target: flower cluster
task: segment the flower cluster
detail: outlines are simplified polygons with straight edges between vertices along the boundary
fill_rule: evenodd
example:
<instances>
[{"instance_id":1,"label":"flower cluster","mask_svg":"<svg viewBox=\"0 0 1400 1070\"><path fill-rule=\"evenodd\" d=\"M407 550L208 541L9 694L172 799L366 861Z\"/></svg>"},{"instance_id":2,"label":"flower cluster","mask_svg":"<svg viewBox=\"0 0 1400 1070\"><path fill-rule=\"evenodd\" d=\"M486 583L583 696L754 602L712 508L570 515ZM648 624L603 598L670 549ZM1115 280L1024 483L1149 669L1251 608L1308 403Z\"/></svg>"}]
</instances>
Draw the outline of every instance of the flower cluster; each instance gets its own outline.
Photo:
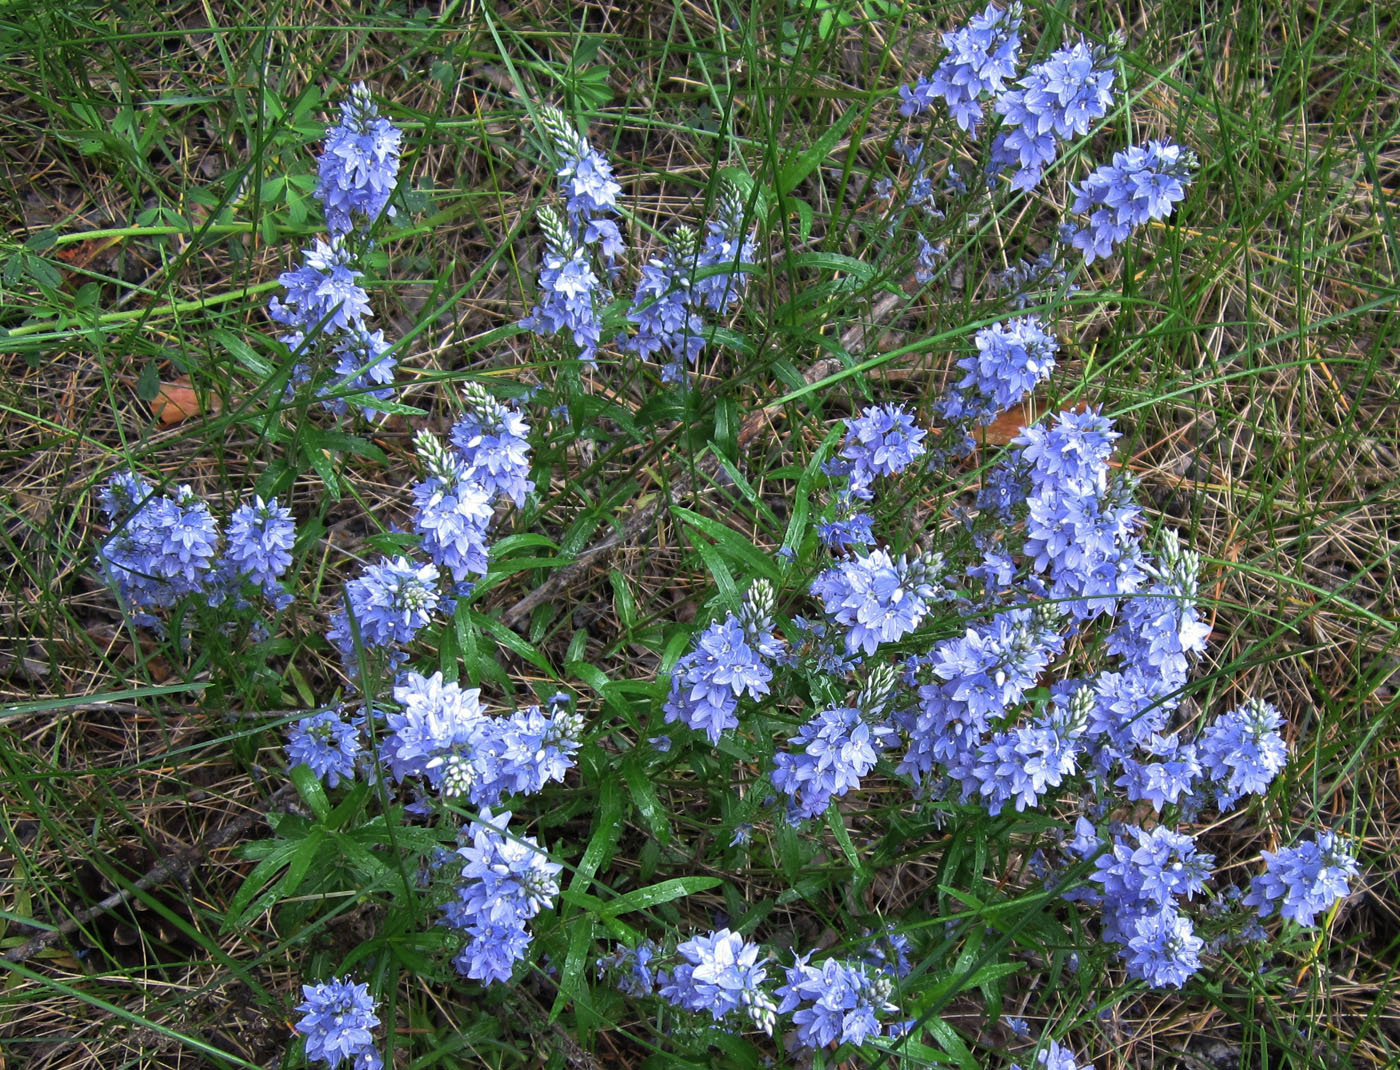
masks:
<instances>
[{"instance_id":1,"label":"flower cluster","mask_svg":"<svg viewBox=\"0 0 1400 1070\"><path fill-rule=\"evenodd\" d=\"M755 700L768 693L773 661L782 654L782 643L772 633L772 587L763 580L752 586L740 616L728 612L723 620L712 623L697 637L695 649L680 658L672 669L670 692L664 707L666 723L679 722L705 733L712 743L718 741L723 732L738 726L737 710L740 697L746 694Z\"/></svg>"},{"instance_id":2,"label":"flower cluster","mask_svg":"<svg viewBox=\"0 0 1400 1070\"><path fill-rule=\"evenodd\" d=\"M381 1023L376 1013L377 1003L370 994L366 983L356 983L348 977L302 986L304 1001L295 1008L304 1015L296 1024L296 1030L305 1037L306 1057L312 1060L323 1060L333 1070L344 1061L354 1070L380 1070L383 1064L375 1048L372 1033Z\"/></svg>"},{"instance_id":3,"label":"flower cluster","mask_svg":"<svg viewBox=\"0 0 1400 1070\"><path fill-rule=\"evenodd\" d=\"M1054 369L1058 343L1038 316L1025 316L978 330L974 339L976 354L959 359L958 366L965 374L938 405L938 414L950 424L968 423L986 425L1000 413L1019 403L1039 384L1047 380Z\"/></svg>"},{"instance_id":4,"label":"flower cluster","mask_svg":"<svg viewBox=\"0 0 1400 1070\"><path fill-rule=\"evenodd\" d=\"M1104 116L1112 102L1113 56L1109 50L1082 40L1060 49L1015 82L1016 87L999 94L994 109L1002 118L1002 127L992 143L992 163L995 170L1016 168L1011 178L1012 189L1029 190L1038 183L1044 169L1057 157L1059 140L1088 134L1091 122Z\"/></svg>"},{"instance_id":5,"label":"flower cluster","mask_svg":"<svg viewBox=\"0 0 1400 1070\"><path fill-rule=\"evenodd\" d=\"M402 649L433 617L443 601L438 589L439 571L435 565L415 563L405 555L391 559L387 557L367 566L360 575L346 584L343 597L344 608L333 613L327 637L337 648L347 673L353 677L358 675L360 652L382 651L386 658L386 668L393 669L407 657Z\"/></svg>"},{"instance_id":6,"label":"flower cluster","mask_svg":"<svg viewBox=\"0 0 1400 1070\"><path fill-rule=\"evenodd\" d=\"M542 910L550 908L559 892L558 877L563 865L551 861L535 839L507 833L511 811L493 812L483 807L471 830L471 843L455 852L465 862L460 871L461 882L454 897L443 907L443 923L465 936L466 944L454 960L454 965L463 976L489 984L509 980L515 964L523 958L533 938L526 924Z\"/></svg>"},{"instance_id":7,"label":"flower cluster","mask_svg":"<svg viewBox=\"0 0 1400 1070\"><path fill-rule=\"evenodd\" d=\"M272 608L283 609L291 600L281 580L290 565L295 533L290 511L258 496L233 511L222 534L209 506L188 486L177 487L173 493L157 495L149 483L133 472L115 474L98 498L113 531L97 550L94 563L106 583L114 590L133 623L160 630L163 623L151 610L173 608L189 595L199 595L215 607L232 598L238 609L249 606L248 596L255 590Z\"/></svg>"},{"instance_id":8,"label":"flower cluster","mask_svg":"<svg viewBox=\"0 0 1400 1070\"><path fill-rule=\"evenodd\" d=\"M364 273L358 269L356 226L366 229L381 217L395 214L388 202L397 180L402 132L379 114L366 86L357 83L341 106L341 122L327 130L325 149L318 162L319 180L315 192L326 216L330 240L316 239L299 267L278 276L286 294L270 299L267 315L284 330L279 338L299 360L292 372L291 388L311 383L323 406L339 417L353 404L368 415L391 397L395 360L381 330L373 329L368 294L359 282Z\"/></svg>"},{"instance_id":9,"label":"flower cluster","mask_svg":"<svg viewBox=\"0 0 1400 1070\"><path fill-rule=\"evenodd\" d=\"M528 477L530 464L529 427L520 411L496 399L475 383L463 387L467 410L451 430L451 449L425 430L414 439L427 476L410 489L415 505L413 524L430 561L422 564L406 556L369 565L345 587L345 608L334 613L327 637L336 647L349 676L358 675L360 651L381 653L391 671L406 657L402 649L449 601L438 589L444 570L459 585L472 575L484 575L488 569L490 525L496 502L503 497L520 506L535 485Z\"/></svg>"},{"instance_id":10,"label":"flower cluster","mask_svg":"<svg viewBox=\"0 0 1400 1070\"><path fill-rule=\"evenodd\" d=\"M894 559L885 549L876 549L863 556L852 556L838 561L835 566L819 575L812 583L811 593L820 600L832 621L843 628L848 651L862 650L869 656L882 644L896 642L919 626L935 598L940 596L939 578L942 572L942 557L936 554Z\"/></svg>"},{"instance_id":11,"label":"flower cluster","mask_svg":"<svg viewBox=\"0 0 1400 1070\"><path fill-rule=\"evenodd\" d=\"M346 717L338 710L324 710L298 720L289 730L286 754L290 767L304 763L329 788L336 788L342 780L353 780L359 763L365 752L361 739L365 718L361 713Z\"/></svg>"},{"instance_id":12,"label":"flower cluster","mask_svg":"<svg viewBox=\"0 0 1400 1070\"><path fill-rule=\"evenodd\" d=\"M860 1045L872 1037L900 1035L906 1023L883 1025L880 1018L898 1009L890 1000L896 975L880 965L829 958L813 966L810 953L794 956L794 965L782 968L783 983L773 985L766 964L773 956L737 932L724 928L680 942L671 957L650 940L598 960L598 972L615 974L619 990L639 998L655 994L676 1007L735 1026L748 1022L772 1036L780 1016L789 1015L794 1029L788 1040L793 1047L814 1051L829 1047L834 1042Z\"/></svg>"},{"instance_id":13,"label":"flower cluster","mask_svg":"<svg viewBox=\"0 0 1400 1070\"><path fill-rule=\"evenodd\" d=\"M779 1014L791 1013L796 1032L793 1040L797 1046L814 1050L826 1048L833 1042L861 1045L869 1038L884 1033L878 1016L899 1009L888 1000L892 990L891 979L861 963L850 963L829 957L817 967L809 964L807 955L798 955L792 967L784 968L786 982L777 990Z\"/></svg>"},{"instance_id":14,"label":"flower cluster","mask_svg":"<svg viewBox=\"0 0 1400 1070\"><path fill-rule=\"evenodd\" d=\"M1071 188L1076 196L1071 208L1074 214L1088 217L1086 226L1071 228L1069 240L1073 246L1083 252L1086 264L1107 256L1137 227L1149 221L1163 219L1185 195L1185 189L1198 165L1194 154L1180 146L1153 140L1145 146L1134 146L1115 154L1111 163L1099 167L1080 184Z\"/></svg>"},{"instance_id":15,"label":"flower cluster","mask_svg":"<svg viewBox=\"0 0 1400 1070\"><path fill-rule=\"evenodd\" d=\"M1337 901L1349 895L1349 879L1359 874L1355 857L1333 831L1323 830L1312 840L1304 840L1294 847L1262 852L1266 865L1265 873L1255 876L1243 903L1256 908L1261 917L1267 917L1276 910L1282 918L1292 919L1305 926L1312 925L1317 914L1328 911Z\"/></svg>"},{"instance_id":16,"label":"flower cluster","mask_svg":"<svg viewBox=\"0 0 1400 1070\"><path fill-rule=\"evenodd\" d=\"M1143 979L1152 985L1178 987L1199 968L1203 940L1195 934L1191 921L1179 911L1179 901L1203 892L1214 858L1196 851L1194 838L1160 825L1148 831L1131 825L1124 831L1137 843L1131 844L1125 836L1114 836L1106 852L1097 856L1094 880L1100 890L1077 893L1102 906L1104 939L1125 945L1120 951L1130 975ZM1089 823L1081 819L1079 835L1073 847L1084 856L1098 851L1101 844Z\"/></svg>"},{"instance_id":17,"label":"flower cluster","mask_svg":"<svg viewBox=\"0 0 1400 1070\"><path fill-rule=\"evenodd\" d=\"M567 696L555 695L546 714L539 706L528 706L505 717L490 717L481 709L478 688L464 689L454 682L444 681L440 672L428 677L410 671L401 676L393 693L400 710L385 714L379 753L380 762L397 783L416 777L444 799L466 798L475 806L496 806L505 795L532 795L550 781L562 781L579 747L584 726L581 718L567 709Z\"/></svg>"},{"instance_id":18,"label":"flower cluster","mask_svg":"<svg viewBox=\"0 0 1400 1070\"><path fill-rule=\"evenodd\" d=\"M716 1021L740 1011L770 1034L774 1026L774 1005L762 987L768 972L758 959L762 949L727 928L697 936L678 945L676 952L680 960L674 969L658 978L658 994L670 1003L693 1012L707 1011Z\"/></svg>"},{"instance_id":19,"label":"flower cluster","mask_svg":"<svg viewBox=\"0 0 1400 1070\"><path fill-rule=\"evenodd\" d=\"M325 212L328 228L333 235L347 234L358 220L364 228L374 223L382 213L392 217L395 211L388 203L396 182L401 150L402 132L380 115L368 89L363 83L356 83L340 106L341 122L327 130L324 150L318 162L319 179L316 192Z\"/></svg>"},{"instance_id":20,"label":"flower cluster","mask_svg":"<svg viewBox=\"0 0 1400 1070\"><path fill-rule=\"evenodd\" d=\"M1006 12L991 4L962 28L942 35L942 42L948 53L935 69L930 80L920 77L913 87L900 87L900 114L907 116L917 115L928 109L935 98L942 98L960 127L974 136L982 119L982 98L984 94L1000 95L1004 90L1007 80L1013 78L1019 65L1021 5L1014 2Z\"/></svg>"},{"instance_id":21,"label":"flower cluster","mask_svg":"<svg viewBox=\"0 0 1400 1070\"><path fill-rule=\"evenodd\" d=\"M581 360L594 365L602 338L604 311L614 298L610 286L621 271L618 261L626 248L617 224L606 216L617 213L620 188L609 165L557 108L546 106L538 111L541 126L564 165L557 172L567 204L564 214L548 204L541 205L537 216L545 239L545 252L538 280L539 293L535 306L519 325L543 337L565 334L573 340ZM704 225L703 237L690 227L677 227L663 255L650 257L640 268L626 319L633 329L617 338L620 347L646 360L663 355L662 381L683 383L706 343L707 329L703 314L730 312L742 295L745 280L740 268L754 259L755 243L741 191L732 181L721 181L715 216Z\"/></svg>"}]
</instances>

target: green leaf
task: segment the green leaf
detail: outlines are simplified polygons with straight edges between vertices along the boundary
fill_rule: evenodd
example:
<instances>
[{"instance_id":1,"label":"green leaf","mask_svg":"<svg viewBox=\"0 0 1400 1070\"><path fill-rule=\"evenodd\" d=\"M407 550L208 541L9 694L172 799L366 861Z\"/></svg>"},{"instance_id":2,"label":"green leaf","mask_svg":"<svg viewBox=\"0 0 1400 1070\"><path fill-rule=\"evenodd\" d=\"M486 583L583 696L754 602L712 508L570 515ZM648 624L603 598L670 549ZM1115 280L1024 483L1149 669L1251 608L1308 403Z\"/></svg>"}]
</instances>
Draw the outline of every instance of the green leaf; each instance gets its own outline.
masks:
<instances>
[{"instance_id":1,"label":"green leaf","mask_svg":"<svg viewBox=\"0 0 1400 1070\"><path fill-rule=\"evenodd\" d=\"M288 776L296 786L299 794L320 821L324 822L332 810L321 780L306 763L299 763L288 772Z\"/></svg>"},{"instance_id":2,"label":"green leaf","mask_svg":"<svg viewBox=\"0 0 1400 1070\"><path fill-rule=\"evenodd\" d=\"M668 815L661 804L648 774L644 768L642 756L634 752L622 765L623 776L628 787L631 800L650 830L656 842L662 846L668 845L672 836Z\"/></svg>"},{"instance_id":3,"label":"green leaf","mask_svg":"<svg viewBox=\"0 0 1400 1070\"><path fill-rule=\"evenodd\" d=\"M723 883L719 878L704 876L690 876L670 879L639 889L634 890L608 902L601 913L608 918L638 910L645 909L715 887Z\"/></svg>"},{"instance_id":4,"label":"green leaf","mask_svg":"<svg viewBox=\"0 0 1400 1070\"><path fill-rule=\"evenodd\" d=\"M161 383L159 370L155 361L148 361L143 364L136 383L136 392L139 399L148 403L154 402L160 392Z\"/></svg>"},{"instance_id":5,"label":"green leaf","mask_svg":"<svg viewBox=\"0 0 1400 1070\"><path fill-rule=\"evenodd\" d=\"M806 151L780 168L775 182L778 193L784 197L821 165L856 118L862 114L862 109L853 107L847 109L834 126L825 133Z\"/></svg>"}]
</instances>

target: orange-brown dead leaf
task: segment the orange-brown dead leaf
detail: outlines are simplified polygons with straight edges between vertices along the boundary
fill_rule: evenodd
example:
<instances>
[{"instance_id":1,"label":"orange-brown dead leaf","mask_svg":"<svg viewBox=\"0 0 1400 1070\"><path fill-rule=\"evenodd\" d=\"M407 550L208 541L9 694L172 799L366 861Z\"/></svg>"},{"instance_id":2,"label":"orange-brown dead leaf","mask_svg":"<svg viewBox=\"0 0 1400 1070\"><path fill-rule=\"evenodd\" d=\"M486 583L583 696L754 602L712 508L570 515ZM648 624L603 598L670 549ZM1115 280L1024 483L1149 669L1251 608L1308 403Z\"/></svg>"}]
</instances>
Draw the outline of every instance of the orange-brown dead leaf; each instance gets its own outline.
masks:
<instances>
[{"instance_id":1,"label":"orange-brown dead leaf","mask_svg":"<svg viewBox=\"0 0 1400 1070\"><path fill-rule=\"evenodd\" d=\"M170 426L205 413L205 409L192 387L188 376L181 376L169 383L162 382L156 397L151 403L152 414L164 425ZM206 399L209 412L217 412L220 406L217 398L209 395Z\"/></svg>"}]
</instances>

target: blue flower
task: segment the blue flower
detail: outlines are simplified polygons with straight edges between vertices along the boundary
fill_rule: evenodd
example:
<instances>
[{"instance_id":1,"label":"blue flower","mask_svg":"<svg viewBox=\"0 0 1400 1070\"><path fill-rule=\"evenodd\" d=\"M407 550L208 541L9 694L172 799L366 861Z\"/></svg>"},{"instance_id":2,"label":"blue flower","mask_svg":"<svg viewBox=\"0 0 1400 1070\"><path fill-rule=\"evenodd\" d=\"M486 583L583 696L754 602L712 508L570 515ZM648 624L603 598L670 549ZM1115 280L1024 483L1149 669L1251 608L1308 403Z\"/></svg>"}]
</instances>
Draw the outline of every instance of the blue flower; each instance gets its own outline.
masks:
<instances>
[{"instance_id":1,"label":"blue flower","mask_svg":"<svg viewBox=\"0 0 1400 1070\"><path fill-rule=\"evenodd\" d=\"M1079 185L1071 187L1076 197L1070 209L1075 214L1088 217L1088 227L1074 227L1070 239L1073 246L1083 252L1086 263L1111 254L1115 246L1135 228L1149 221L1163 219L1182 198L1198 163L1192 153L1174 144L1154 140L1115 154L1111 163L1100 166Z\"/></svg>"},{"instance_id":2,"label":"blue flower","mask_svg":"<svg viewBox=\"0 0 1400 1070\"><path fill-rule=\"evenodd\" d=\"M1027 316L982 328L974 337L977 354L959 359L957 366L966 373L938 406L940 414L950 422L967 422L984 425L1025 398L1038 384L1047 380L1054 368L1058 342L1037 316Z\"/></svg>"},{"instance_id":3,"label":"blue flower","mask_svg":"<svg viewBox=\"0 0 1400 1070\"><path fill-rule=\"evenodd\" d=\"M925 431L914 426L915 416L896 404L866 407L859 416L847 420L847 436L839 456L852 463L852 486L862 485L875 476L892 475L902 471L925 452L922 441L926 435Z\"/></svg>"},{"instance_id":4,"label":"blue flower","mask_svg":"<svg viewBox=\"0 0 1400 1070\"><path fill-rule=\"evenodd\" d=\"M878 1015L898 1010L889 1000L892 986L887 975L876 974L863 964L827 959L818 966L809 965L805 956L797 956L793 966L784 968L786 982L775 991L780 1000L777 1010L779 1014L792 1013L797 1044L812 1050L820 1050L835 1042L862 1045L869 1037L882 1035Z\"/></svg>"},{"instance_id":5,"label":"blue flower","mask_svg":"<svg viewBox=\"0 0 1400 1070\"><path fill-rule=\"evenodd\" d=\"M1190 920L1180 915L1170 906L1139 917L1133 922L1133 934L1128 941L1125 956L1129 975L1145 980L1152 987L1179 987L1200 968L1199 954L1205 942L1195 934Z\"/></svg>"},{"instance_id":6,"label":"blue flower","mask_svg":"<svg viewBox=\"0 0 1400 1070\"><path fill-rule=\"evenodd\" d=\"M352 716L348 722L337 710L326 710L298 720L289 731L286 752L289 763L293 765L304 763L330 788L336 788L342 779L353 781L358 760L363 752L360 730L365 720L363 715Z\"/></svg>"},{"instance_id":7,"label":"blue flower","mask_svg":"<svg viewBox=\"0 0 1400 1070\"><path fill-rule=\"evenodd\" d=\"M330 232L334 235L347 233L357 220L367 226L383 214L392 217L395 212L388 202L394 188L399 165L402 131L380 116L367 87L358 82L340 106L342 120L327 131L324 151L318 161L319 179L315 194L322 203Z\"/></svg>"},{"instance_id":8,"label":"blue flower","mask_svg":"<svg viewBox=\"0 0 1400 1070\"><path fill-rule=\"evenodd\" d=\"M996 169L1018 168L1012 178L1012 188L1025 191L1037 184L1044 168L1056 157L1058 140L1087 134L1091 122L1105 115L1112 100L1113 69L1111 52L1081 40L1073 45L1059 49L1016 81L1016 88L1006 90L997 97L994 110L1003 117L1002 129L993 142L992 163Z\"/></svg>"},{"instance_id":9,"label":"blue flower","mask_svg":"<svg viewBox=\"0 0 1400 1070\"><path fill-rule=\"evenodd\" d=\"M377 563L366 566L361 575L345 585L344 597L347 609L334 613L327 637L338 649L347 670L352 676L356 674L358 662L355 631L365 650L387 649L393 655L393 648L408 643L430 620L442 601L437 588L439 577L437 566L430 564L416 564L401 555L393 560L384 557Z\"/></svg>"},{"instance_id":10,"label":"blue flower","mask_svg":"<svg viewBox=\"0 0 1400 1070\"><path fill-rule=\"evenodd\" d=\"M230 516L225 533L225 548L218 567L223 584L235 587L245 580L259 587L267 601L280 610L290 604L291 596L283 587L281 579L292 561L290 552L295 542L295 527L289 510L278 505L275 498L266 502L258 495L252 503L244 503ZM222 601L223 592L211 593L211 602Z\"/></svg>"},{"instance_id":11,"label":"blue flower","mask_svg":"<svg viewBox=\"0 0 1400 1070\"><path fill-rule=\"evenodd\" d=\"M917 115L931 105L934 98L942 97L959 126L974 136L981 121L981 95L1002 93L1006 80L1013 77L1019 62L1020 4L1013 4L1009 13L990 3L980 15L974 16L962 29L942 35L942 42L948 53L934 71L931 80L920 78L912 90L901 87L901 115Z\"/></svg>"},{"instance_id":12,"label":"blue flower","mask_svg":"<svg viewBox=\"0 0 1400 1070\"><path fill-rule=\"evenodd\" d=\"M828 615L846 630L847 651L863 650L869 656L883 643L896 641L919 626L937 592L936 579L942 568L941 554L909 561L904 558L894 561L884 549L877 549L866 555L845 559L816 578L811 587L812 594L821 600Z\"/></svg>"},{"instance_id":13,"label":"blue flower","mask_svg":"<svg viewBox=\"0 0 1400 1070\"><path fill-rule=\"evenodd\" d=\"M267 309L271 318L301 335L309 335L314 329L329 332L364 328L364 321L370 314L368 296L357 280L364 274L353 267L353 255L337 236L333 236L329 243L317 238L313 247L304 251L304 261L301 267L279 276L279 281L286 290L286 299L272 298Z\"/></svg>"},{"instance_id":14,"label":"blue flower","mask_svg":"<svg viewBox=\"0 0 1400 1070\"><path fill-rule=\"evenodd\" d=\"M464 932L468 941L453 964L467 977L489 983L509 980L514 964L523 959L532 938L526 923L542 910L551 907L559 891L558 877L563 865L551 862L534 838L506 834L511 812L482 809L471 831L471 844L456 851L465 864L460 873L462 882L453 900L443 907L446 923Z\"/></svg>"},{"instance_id":15,"label":"blue flower","mask_svg":"<svg viewBox=\"0 0 1400 1070\"><path fill-rule=\"evenodd\" d=\"M1358 875L1359 870L1354 856L1333 831L1319 831L1314 840L1306 840L1277 852L1263 851L1266 871L1254 877L1243 904L1256 908L1261 919L1277 910L1281 917L1296 920L1300 925L1311 926L1317 914L1327 911L1337 901L1349 895L1349 879Z\"/></svg>"},{"instance_id":16,"label":"blue flower","mask_svg":"<svg viewBox=\"0 0 1400 1070\"><path fill-rule=\"evenodd\" d=\"M1262 794L1287 763L1287 748L1279 732L1283 719L1278 709L1261 699L1251 699L1242 706L1226 713L1201 733L1198 743L1202 766L1215 784L1218 805L1222 811L1227 810L1244 794Z\"/></svg>"},{"instance_id":17,"label":"blue flower","mask_svg":"<svg viewBox=\"0 0 1400 1070\"><path fill-rule=\"evenodd\" d=\"M801 817L814 817L824 812L832 796L841 796L859 785L860 779L874 768L880 752L889 745L895 734L893 728L882 723L871 724L863 719L861 709L837 707L821 711L801 727L798 734L787 741L799 752L776 754L777 767L771 774L773 786L793 799Z\"/></svg>"},{"instance_id":18,"label":"blue flower","mask_svg":"<svg viewBox=\"0 0 1400 1070\"><path fill-rule=\"evenodd\" d=\"M675 968L660 989L660 995L671 1003L691 1011L708 1011L715 1021L741 1009L762 1026L766 1022L771 1033L772 1002L762 987L767 971L759 961L760 947L744 940L740 934L725 928L709 934L697 936L680 944L676 952L684 961Z\"/></svg>"},{"instance_id":19,"label":"blue flower","mask_svg":"<svg viewBox=\"0 0 1400 1070\"><path fill-rule=\"evenodd\" d=\"M535 485L529 478L531 446L528 440L530 429L522 413L512 405L499 401L478 384L469 382L462 387L468 409L454 425L450 437L466 467L466 476L482 485L492 497L507 497L520 509Z\"/></svg>"},{"instance_id":20,"label":"blue flower","mask_svg":"<svg viewBox=\"0 0 1400 1070\"><path fill-rule=\"evenodd\" d=\"M306 1037L306 1058L324 1060L333 1069L343 1060L350 1060L357 1068L366 1064L361 1061L366 1054L373 1054L373 1038L370 1032L379 1026L380 1021L376 1013L377 1003L369 992L367 983L354 983L349 977L343 980L335 978L316 984L302 986L304 1001L295 1008L304 1015L296 1024L296 1029Z\"/></svg>"}]
</instances>

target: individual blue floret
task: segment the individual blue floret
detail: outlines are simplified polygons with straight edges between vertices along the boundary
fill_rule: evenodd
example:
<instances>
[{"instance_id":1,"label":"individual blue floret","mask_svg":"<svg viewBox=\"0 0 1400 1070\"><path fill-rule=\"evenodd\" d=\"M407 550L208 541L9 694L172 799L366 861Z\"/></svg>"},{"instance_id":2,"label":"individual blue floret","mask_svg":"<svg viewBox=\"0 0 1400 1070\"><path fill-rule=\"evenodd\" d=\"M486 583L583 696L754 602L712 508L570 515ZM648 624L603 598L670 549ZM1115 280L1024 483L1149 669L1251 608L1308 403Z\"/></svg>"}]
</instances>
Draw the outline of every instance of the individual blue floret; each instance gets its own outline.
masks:
<instances>
[{"instance_id":1,"label":"individual blue floret","mask_svg":"<svg viewBox=\"0 0 1400 1070\"><path fill-rule=\"evenodd\" d=\"M1262 919L1277 911L1282 918L1296 920L1300 925L1312 926L1317 915L1324 912L1350 893L1349 880L1359 874L1356 859L1345 843L1331 830L1317 832L1315 840L1306 840L1277 852L1263 851L1266 871L1254 877L1243 903L1256 909Z\"/></svg>"},{"instance_id":2,"label":"individual blue floret","mask_svg":"<svg viewBox=\"0 0 1400 1070\"><path fill-rule=\"evenodd\" d=\"M1014 190L1029 190L1037 184L1045 167L1056 158L1059 140L1087 134L1091 122L1103 116L1112 102L1113 56L1110 50L1081 41L1060 49L1015 82L1016 87L1003 92L996 98L995 111L1003 117L1001 132L997 134L992 147L992 165L995 170L1016 169L1010 181Z\"/></svg>"},{"instance_id":3,"label":"individual blue floret","mask_svg":"<svg viewBox=\"0 0 1400 1070\"><path fill-rule=\"evenodd\" d=\"M299 720L289 729L286 753L290 765L305 763L328 788L336 788L342 780L353 780L358 762L364 750L361 738L361 729L365 720L364 715L355 715L348 720L335 710L325 710Z\"/></svg>"},{"instance_id":4,"label":"individual blue floret","mask_svg":"<svg viewBox=\"0 0 1400 1070\"><path fill-rule=\"evenodd\" d=\"M295 1008L304 1016L296 1023L296 1030L306 1037L305 1047L307 1059L324 1061L334 1069L344 1060L349 1061L354 1070L377 1070L383 1063L374 1049L373 1031L381 1024L376 1012L377 1004L365 983L356 983L347 976L344 980L333 977L328 981L302 987L304 1001Z\"/></svg>"},{"instance_id":5,"label":"individual blue floret","mask_svg":"<svg viewBox=\"0 0 1400 1070\"><path fill-rule=\"evenodd\" d=\"M392 217L395 211L388 203L395 185L400 159L402 132L380 115L368 88L358 82L340 105L341 120L327 131L324 151L318 161L319 179L315 194L322 203L331 235L347 234L357 222L364 226L371 224L382 214Z\"/></svg>"},{"instance_id":6,"label":"individual blue floret","mask_svg":"<svg viewBox=\"0 0 1400 1070\"><path fill-rule=\"evenodd\" d=\"M1149 221L1163 219L1184 196L1197 164L1195 155L1178 145L1154 140L1115 154L1111 163L1100 166L1079 185L1070 187L1076 196L1070 210L1075 214L1088 217L1087 226L1071 227L1070 244L1083 252L1086 264L1108 255L1135 228Z\"/></svg>"}]
</instances>

